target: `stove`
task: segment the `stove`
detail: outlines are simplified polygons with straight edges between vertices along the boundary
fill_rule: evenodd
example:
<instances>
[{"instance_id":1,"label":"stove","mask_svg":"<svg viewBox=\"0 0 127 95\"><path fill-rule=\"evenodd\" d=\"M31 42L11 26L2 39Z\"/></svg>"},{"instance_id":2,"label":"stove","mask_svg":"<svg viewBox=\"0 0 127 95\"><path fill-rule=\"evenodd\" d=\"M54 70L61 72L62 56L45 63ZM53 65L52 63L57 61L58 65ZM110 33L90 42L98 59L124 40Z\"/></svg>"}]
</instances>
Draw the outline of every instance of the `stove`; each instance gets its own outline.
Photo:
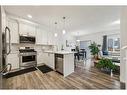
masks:
<instances>
[{"instance_id":1,"label":"stove","mask_svg":"<svg viewBox=\"0 0 127 95\"><path fill-rule=\"evenodd\" d=\"M19 49L19 53L20 51L19 55L20 59L19 57L20 63L20 67L25 67L36 66L37 64L37 53L34 49L26 48L24 49Z\"/></svg>"},{"instance_id":2,"label":"stove","mask_svg":"<svg viewBox=\"0 0 127 95\"><path fill-rule=\"evenodd\" d=\"M37 52L33 49L20 49L19 51L21 56L22 55L26 56L29 55L37 55Z\"/></svg>"}]
</instances>

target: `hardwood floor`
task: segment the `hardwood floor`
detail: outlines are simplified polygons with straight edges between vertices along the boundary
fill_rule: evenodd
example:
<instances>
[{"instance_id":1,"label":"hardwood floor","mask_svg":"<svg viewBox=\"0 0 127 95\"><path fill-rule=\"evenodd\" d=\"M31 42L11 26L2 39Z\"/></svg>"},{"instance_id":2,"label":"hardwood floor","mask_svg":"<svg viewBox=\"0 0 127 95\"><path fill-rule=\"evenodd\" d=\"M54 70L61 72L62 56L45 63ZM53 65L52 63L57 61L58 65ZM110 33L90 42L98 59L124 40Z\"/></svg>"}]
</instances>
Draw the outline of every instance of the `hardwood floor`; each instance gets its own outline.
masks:
<instances>
[{"instance_id":1,"label":"hardwood floor","mask_svg":"<svg viewBox=\"0 0 127 95\"><path fill-rule=\"evenodd\" d=\"M111 76L100 72L95 68L93 68L93 67L89 69L85 68L77 67L75 70L75 72L65 78L61 75L58 73L54 71L49 72L44 74L40 71L38 70L21 75L13 77L7 79L6 86L8 87L5 89L120 89L120 83L119 78L115 76L116 77L109 77Z\"/></svg>"}]
</instances>

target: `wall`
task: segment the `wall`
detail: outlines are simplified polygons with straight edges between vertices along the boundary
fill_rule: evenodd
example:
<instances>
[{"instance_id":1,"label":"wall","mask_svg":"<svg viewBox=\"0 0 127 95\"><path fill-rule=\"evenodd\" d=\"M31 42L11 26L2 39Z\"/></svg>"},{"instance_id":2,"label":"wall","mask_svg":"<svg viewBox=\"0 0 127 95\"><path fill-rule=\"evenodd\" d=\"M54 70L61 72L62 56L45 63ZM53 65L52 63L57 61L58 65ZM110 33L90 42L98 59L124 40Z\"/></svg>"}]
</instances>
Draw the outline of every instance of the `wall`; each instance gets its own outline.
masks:
<instances>
[{"instance_id":1,"label":"wall","mask_svg":"<svg viewBox=\"0 0 127 95\"><path fill-rule=\"evenodd\" d=\"M121 15L121 27L120 25L121 29L121 47L125 46L126 44L127 46L127 7L123 7L125 8L122 8ZM125 82L127 74L127 72L126 61L124 60L125 56L125 50L121 49L121 58L120 62L121 60L120 74L120 80L123 82Z\"/></svg>"},{"instance_id":2,"label":"wall","mask_svg":"<svg viewBox=\"0 0 127 95\"><path fill-rule=\"evenodd\" d=\"M104 31L90 34L78 37L77 39L79 39L81 41L86 41L91 40L91 42L95 41L96 43L102 45L103 41L103 35L110 35L119 34L120 36L120 30L118 29L116 30Z\"/></svg>"}]
</instances>

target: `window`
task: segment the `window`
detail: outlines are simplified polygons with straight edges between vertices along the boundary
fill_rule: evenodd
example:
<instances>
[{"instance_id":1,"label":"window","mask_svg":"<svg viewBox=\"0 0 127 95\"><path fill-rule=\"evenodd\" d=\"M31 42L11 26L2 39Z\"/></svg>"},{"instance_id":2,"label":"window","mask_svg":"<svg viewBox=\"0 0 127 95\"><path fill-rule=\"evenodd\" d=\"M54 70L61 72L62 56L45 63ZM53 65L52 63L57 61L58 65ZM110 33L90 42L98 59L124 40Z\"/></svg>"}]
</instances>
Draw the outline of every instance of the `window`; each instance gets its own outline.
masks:
<instances>
[{"instance_id":1,"label":"window","mask_svg":"<svg viewBox=\"0 0 127 95\"><path fill-rule=\"evenodd\" d=\"M107 38L108 47L108 51L120 51L120 36L118 35L109 35Z\"/></svg>"}]
</instances>

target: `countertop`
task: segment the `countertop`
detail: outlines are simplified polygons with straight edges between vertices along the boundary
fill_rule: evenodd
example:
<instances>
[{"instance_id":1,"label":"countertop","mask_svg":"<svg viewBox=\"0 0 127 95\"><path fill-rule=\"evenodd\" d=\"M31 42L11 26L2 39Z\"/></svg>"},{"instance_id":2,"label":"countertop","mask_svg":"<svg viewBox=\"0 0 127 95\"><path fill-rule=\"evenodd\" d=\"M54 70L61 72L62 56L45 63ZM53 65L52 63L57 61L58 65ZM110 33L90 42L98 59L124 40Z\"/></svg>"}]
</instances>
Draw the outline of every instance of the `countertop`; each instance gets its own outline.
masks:
<instances>
[{"instance_id":1,"label":"countertop","mask_svg":"<svg viewBox=\"0 0 127 95\"><path fill-rule=\"evenodd\" d=\"M54 53L59 54L74 54L76 52L64 51L44 51L45 53L49 53L56 54Z\"/></svg>"}]
</instances>

